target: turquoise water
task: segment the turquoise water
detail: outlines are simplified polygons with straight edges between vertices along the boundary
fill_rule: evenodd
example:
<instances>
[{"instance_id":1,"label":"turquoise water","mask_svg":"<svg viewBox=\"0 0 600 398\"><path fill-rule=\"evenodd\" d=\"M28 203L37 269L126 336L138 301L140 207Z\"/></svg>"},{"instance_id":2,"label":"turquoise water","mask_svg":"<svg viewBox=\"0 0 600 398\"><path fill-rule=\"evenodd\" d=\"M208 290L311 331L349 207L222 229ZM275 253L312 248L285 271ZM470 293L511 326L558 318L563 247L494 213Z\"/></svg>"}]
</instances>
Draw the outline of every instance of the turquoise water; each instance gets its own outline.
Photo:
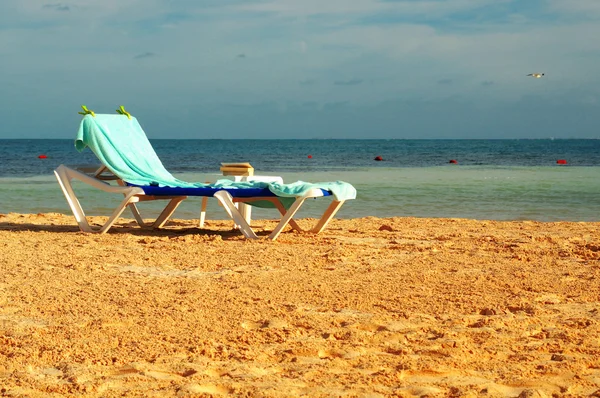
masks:
<instances>
[{"instance_id":1,"label":"turquoise water","mask_svg":"<svg viewBox=\"0 0 600 398\"><path fill-rule=\"evenodd\" d=\"M349 201L339 212L340 218L352 218L369 216L386 217L398 216L463 218L505 220L572 221L600 221L600 166L478 166L446 165L422 167L378 167L330 168L325 171L305 170L276 172L257 170L255 174L283 176L284 181L304 180L313 182L339 180L350 182L358 189L357 200ZM70 214L69 208L53 175L45 174L40 176L0 177L0 212L35 213L55 212ZM81 202L90 215L109 215L121 198L117 195L107 196L80 183L75 186ZM200 198L190 198L181 205L173 217L187 219L199 218ZM179 178L190 181L213 181L221 177L216 166L213 172L193 172L173 173ZM310 200L301 210L300 217L317 217L328 203L328 199ZM225 214L214 199L209 201L208 219L226 219ZM253 209L253 218L274 218L273 210ZM148 215L157 214L160 205L151 202L142 204Z\"/></svg>"},{"instance_id":2,"label":"turquoise water","mask_svg":"<svg viewBox=\"0 0 600 398\"><path fill-rule=\"evenodd\" d=\"M341 210L338 216L345 218L372 216L456 217L461 218L508 220L571 221L600 221L600 140L549 140L151 140L153 146L167 168L179 178L194 182L214 181L222 177L218 171L221 162L251 162L258 174L282 176L286 182L301 180L312 182L340 180L352 183L358 189L358 199L348 202ZM54 212L71 214L52 172L60 164L71 165L97 163L90 150L80 153L75 150L72 140L0 140L0 213L31 213ZM108 215L121 198L117 195L108 196L80 184L76 187L82 203L90 215ZM199 217L200 198L191 198L183 202L174 217L190 219ZM317 217L328 203L326 199L310 200L301 211L300 217ZM224 211L211 200L209 206L209 218L224 219ZM253 218L270 218L274 216L269 210L255 209ZM160 207L155 203L144 203L149 211L156 213ZM558 158L567 160L568 165L557 165ZM375 162L374 156L381 156L385 161ZM449 159L455 159L458 164L449 164ZM37 157L42 154L46 155L45 160Z\"/></svg>"}]
</instances>

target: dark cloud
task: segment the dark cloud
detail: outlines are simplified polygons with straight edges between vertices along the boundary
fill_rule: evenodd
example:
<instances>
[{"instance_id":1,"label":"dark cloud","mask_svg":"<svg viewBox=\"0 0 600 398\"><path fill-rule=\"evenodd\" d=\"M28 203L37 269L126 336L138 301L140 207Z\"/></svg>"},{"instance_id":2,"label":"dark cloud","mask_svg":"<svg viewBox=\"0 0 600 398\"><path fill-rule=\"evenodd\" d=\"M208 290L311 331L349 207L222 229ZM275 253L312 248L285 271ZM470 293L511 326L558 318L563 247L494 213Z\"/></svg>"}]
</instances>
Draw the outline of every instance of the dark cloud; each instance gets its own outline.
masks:
<instances>
[{"instance_id":1,"label":"dark cloud","mask_svg":"<svg viewBox=\"0 0 600 398\"><path fill-rule=\"evenodd\" d=\"M453 80L451 79L442 79L437 81L437 84L444 85L452 84L453 82Z\"/></svg>"},{"instance_id":2,"label":"dark cloud","mask_svg":"<svg viewBox=\"0 0 600 398\"><path fill-rule=\"evenodd\" d=\"M480 83L482 84L480 85L485 86L490 86L494 84L494 81L484 81Z\"/></svg>"},{"instance_id":3,"label":"dark cloud","mask_svg":"<svg viewBox=\"0 0 600 398\"><path fill-rule=\"evenodd\" d=\"M315 84L316 82L316 80L312 79L307 79L302 81L301 81L298 83L302 86L310 86Z\"/></svg>"},{"instance_id":4,"label":"dark cloud","mask_svg":"<svg viewBox=\"0 0 600 398\"><path fill-rule=\"evenodd\" d=\"M133 58L136 59L141 59L148 58L156 56L156 54L152 52L146 52L134 56Z\"/></svg>"},{"instance_id":5,"label":"dark cloud","mask_svg":"<svg viewBox=\"0 0 600 398\"><path fill-rule=\"evenodd\" d=\"M70 6L65 4L58 3L56 4L45 4L43 7L43 8L48 9L52 9L58 11L70 11Z\"/></svg>"},{"instance_id":6,"label":"dark cloud","mask_svg":"<svg viewBox=\"0 0 600 398\"><path fill-rule=\"evenodd\" d=\"M238 53L237 58L246 58L246 55L243 53L239 54Z\"/></svg>"},{"instance_id":7,"label":"dark cloud","mask_svg":"<svg viewBox=\"0 0 600 398\"><path fill-rule=\"evenodd\" d=\"M361 84L363 81L363 79L359 79L355 78L353 79L340 81L336 81L335 80L334 85L348 86L352 86Z\"/></svg>"}]
</instances>

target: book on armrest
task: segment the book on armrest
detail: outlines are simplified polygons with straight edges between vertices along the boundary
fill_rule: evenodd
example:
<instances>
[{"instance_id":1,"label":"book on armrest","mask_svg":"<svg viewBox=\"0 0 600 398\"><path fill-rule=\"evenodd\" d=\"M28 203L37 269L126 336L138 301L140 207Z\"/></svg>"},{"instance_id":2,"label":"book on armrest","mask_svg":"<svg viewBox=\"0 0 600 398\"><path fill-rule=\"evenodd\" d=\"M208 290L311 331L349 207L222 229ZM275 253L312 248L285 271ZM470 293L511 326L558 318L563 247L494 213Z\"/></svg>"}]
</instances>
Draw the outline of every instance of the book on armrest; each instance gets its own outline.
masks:
<instances>
[{"instance_id":1,"label":"book on armrest","mask_svg":"<svg viewBox=\"0 0 600 398\"><path fill-rule=\"evenodd\" d=\"M246 163L221 163L220 171L225 175L244 176L252 176L254 173L254 169L250 163L244 162Z\"/></svg>"}]
</instances>

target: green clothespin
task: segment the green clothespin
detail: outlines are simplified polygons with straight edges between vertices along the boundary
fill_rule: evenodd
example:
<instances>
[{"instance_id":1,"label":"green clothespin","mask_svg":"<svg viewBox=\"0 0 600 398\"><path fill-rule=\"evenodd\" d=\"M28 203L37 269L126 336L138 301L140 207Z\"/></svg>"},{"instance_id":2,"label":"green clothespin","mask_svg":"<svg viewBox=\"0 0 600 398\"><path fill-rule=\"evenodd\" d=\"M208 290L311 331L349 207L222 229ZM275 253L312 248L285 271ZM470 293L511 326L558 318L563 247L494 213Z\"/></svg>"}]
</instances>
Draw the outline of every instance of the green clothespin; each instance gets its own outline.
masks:
<instances>
[{"instance_id":1,"label":"green clothespin","mask_svg":"<svg viewBox=\"0 0 600 398\"><path fill-rule=\"evenodd\" d=\"M128 119L131 119L131 117L130 113L125 110L124 106L121 105L116 111L119 114L124 115L128 117Z\"/></svg>"},{"instance_id":2,"label":"green clothespin","mask_svg":"<svg viewBox=\"0 0 600 398\"><path fill-rule=\"evenodd\" d=\"M89 114L93 116L91 117L95 117L95 113L93 111L89 110L88 109L85 105L82 105L83 112L78 112L78 114L84 115L84 116Z\"/></svg>"}]
</instances>

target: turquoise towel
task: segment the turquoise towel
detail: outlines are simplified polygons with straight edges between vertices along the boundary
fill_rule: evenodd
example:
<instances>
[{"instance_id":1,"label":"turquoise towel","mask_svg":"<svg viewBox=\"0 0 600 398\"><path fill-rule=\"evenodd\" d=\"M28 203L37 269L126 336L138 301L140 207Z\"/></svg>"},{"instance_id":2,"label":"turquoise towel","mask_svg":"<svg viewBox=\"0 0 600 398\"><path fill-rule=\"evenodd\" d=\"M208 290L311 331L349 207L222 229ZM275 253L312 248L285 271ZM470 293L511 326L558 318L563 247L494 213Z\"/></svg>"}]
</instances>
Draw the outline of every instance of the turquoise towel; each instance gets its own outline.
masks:
<instances>
[{"instance_id":1,"label":"turquoise towel","mask_svg":"<svg viewBox=\"0 0 600 398\"><path fill-rule=\"evenodd\" d=\"M310 183L299 181L289 184L283 184L260 182L236 182L226 179L219 180L213 184L193 183L180 180L167 171L155 152L142 128L135 117L128 118L122 115L114 115L96 114L95 116L87 115L83 118L76 137L75 146L80 152L87 147L91 149L102 163L113 173L126 182L137 185L153 185L175 187L257 188L267 188L277 196L291 198L301 196L311 189L318 188L330 191L337 200L348 200L356 198L356 190L351 184L340 181L332 182ZM286 207L292 202L284 200Z\"/></svg>"}]
</instances>

